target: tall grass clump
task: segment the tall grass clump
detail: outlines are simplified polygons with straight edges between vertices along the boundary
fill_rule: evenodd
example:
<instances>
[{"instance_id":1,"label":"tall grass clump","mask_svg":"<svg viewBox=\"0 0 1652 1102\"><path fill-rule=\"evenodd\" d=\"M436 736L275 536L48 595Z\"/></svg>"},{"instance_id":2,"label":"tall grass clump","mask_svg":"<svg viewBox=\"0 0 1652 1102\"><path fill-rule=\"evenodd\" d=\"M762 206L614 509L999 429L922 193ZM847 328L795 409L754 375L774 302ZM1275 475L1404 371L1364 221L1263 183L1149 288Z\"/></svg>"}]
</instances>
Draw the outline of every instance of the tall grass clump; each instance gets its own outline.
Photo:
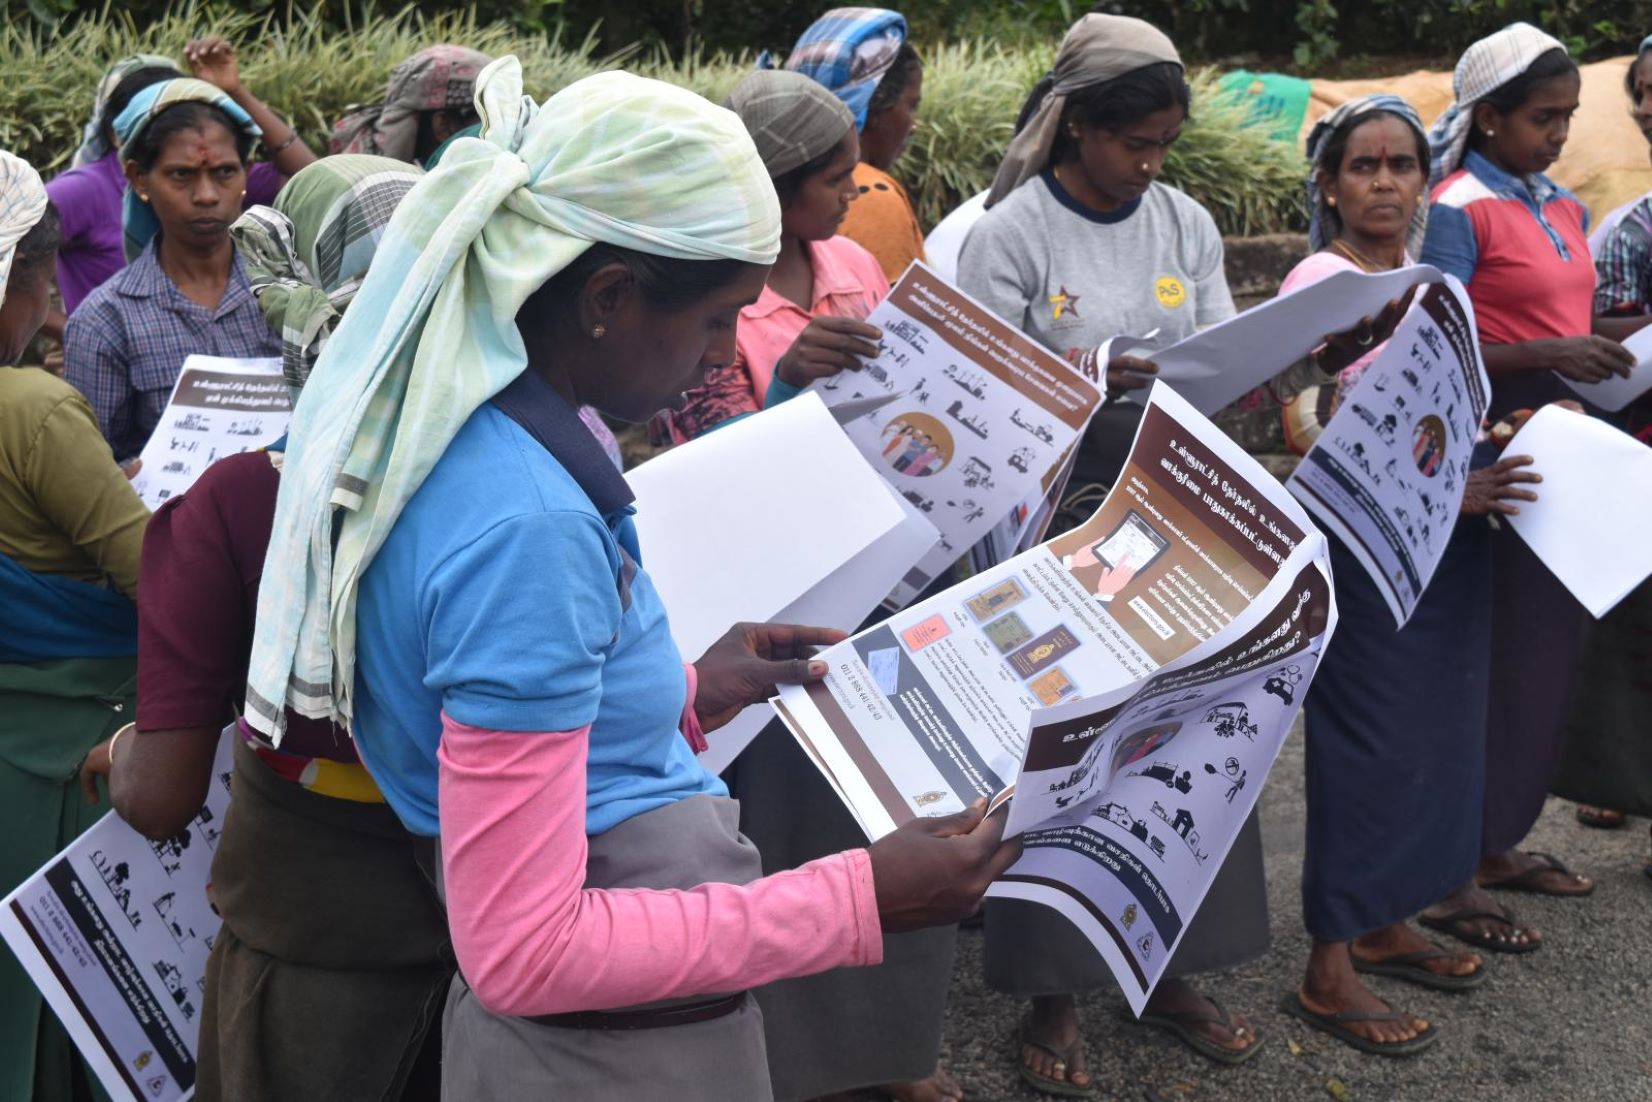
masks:
<instances>
[{"instance_id":1,"label":"tall grass clump","mask_svg":"<svg viewBox=\"0 0 1652 1102\"><path fill-rule=\"evenodd\" d=\"M362 17L343 31L303 12L289 12L284 19L182 5L163 18L143 24L111 5L100 19L78 20L55 30L12 19L0 28L0 146L26 157L48 176L66 165L79 139L99 76L115 59L141 51L179 58L188 39L218 33L237 43L244 80L260 97L294 124L317 152L325 150L328 130L350 104L377 99L394 65L424 46L441 41L466 44L496 56L512 52L522 61L527 89L540 100L591 73L620 66L692 89L719 104L754 64L751 55L717 52L674 58L661 51L599 52L596 38L522 32L504 24L480 22L469 8L427 17L412 11ZM1053 44L1013 47L976 38L927 48L924 101L911 149L897 166L926 227L991 181L1026 92L1053 61ZM1213 73L1194 74L1194 117L1170 156L1164 178L1206 204L1225 233L1250 234L1297 228L1303 221L1299 188L1305 168L1298 153L1240 125L1244 110L1215 100Z\"/></svg>"}]
</instances>

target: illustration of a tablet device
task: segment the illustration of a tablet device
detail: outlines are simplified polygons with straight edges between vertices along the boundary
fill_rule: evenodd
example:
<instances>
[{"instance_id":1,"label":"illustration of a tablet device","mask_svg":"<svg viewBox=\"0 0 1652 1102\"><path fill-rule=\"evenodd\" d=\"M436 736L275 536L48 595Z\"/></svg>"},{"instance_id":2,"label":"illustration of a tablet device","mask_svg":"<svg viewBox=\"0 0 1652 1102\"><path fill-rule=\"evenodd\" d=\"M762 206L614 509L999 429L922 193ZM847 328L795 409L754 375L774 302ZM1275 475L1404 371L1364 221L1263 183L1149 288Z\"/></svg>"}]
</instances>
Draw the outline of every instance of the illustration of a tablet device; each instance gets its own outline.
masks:
<instances>
[{"instance_id":1,"label":"illustration of a tablet device","mask_svg":"<svg viewBox=\"0 0 1652 1102\"><path fill-rule=\"evenodd\" d=\"M1169 547L1169 540L1155 529L1136 511L1131 510L1113 533L1094 545L1092 550L1098 561L1111 569L1127 564L1139 575Z\"/></svg>"}]
</instances>

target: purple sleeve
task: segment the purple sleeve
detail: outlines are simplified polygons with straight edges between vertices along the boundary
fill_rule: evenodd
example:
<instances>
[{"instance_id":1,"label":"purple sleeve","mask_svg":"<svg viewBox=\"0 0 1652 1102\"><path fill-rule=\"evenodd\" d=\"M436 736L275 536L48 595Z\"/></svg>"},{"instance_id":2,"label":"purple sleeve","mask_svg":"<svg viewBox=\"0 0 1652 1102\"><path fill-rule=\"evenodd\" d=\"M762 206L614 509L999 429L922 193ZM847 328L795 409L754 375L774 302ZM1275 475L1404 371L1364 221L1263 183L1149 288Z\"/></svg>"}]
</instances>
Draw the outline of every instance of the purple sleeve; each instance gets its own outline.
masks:
<instances>
[{"instance_id":1,"label":"purple sleeve","mask_svg":"<svg viewBox=\"0 0 1652 1102\"><path fill-rule=\"evenodd\" d=\"M272 205L287 179L272 162L259 162L252 165L248 172L248 180L247 193L243 203L244 209L257 205Z\"/></svg>"},{"instance_id":2,"label":"purple sleeve","mask_svg":"<svg viewBox=\"0 0 1652 1102\"><path fill-rule=\"evenodd\" d=\"M80 170L71 170L58 176L44 186L59 218L61 240L65 244L78 242L89 230L99 208L96 181Z\"/></svg>"}]
</instances>

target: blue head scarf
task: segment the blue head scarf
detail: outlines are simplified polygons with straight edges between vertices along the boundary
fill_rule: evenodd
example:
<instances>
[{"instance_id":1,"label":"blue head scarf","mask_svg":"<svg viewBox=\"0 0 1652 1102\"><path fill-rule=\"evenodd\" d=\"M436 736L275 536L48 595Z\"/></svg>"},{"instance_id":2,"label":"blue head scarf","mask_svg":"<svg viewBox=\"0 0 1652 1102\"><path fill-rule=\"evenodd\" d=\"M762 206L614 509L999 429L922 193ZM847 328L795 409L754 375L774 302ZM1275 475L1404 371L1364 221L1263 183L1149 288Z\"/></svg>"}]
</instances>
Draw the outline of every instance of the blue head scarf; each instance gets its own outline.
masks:
<instances>
[{"instance_id":1,"label":"blue head scarf","mask_svg":"<svg viewBox=\"0 0 1652 1102\"><path fill-rule=\"evenodd\" d=\"M908 33L906 20L899 12L873 8L838 8L825 13L801 35L787 59L784 68L807 75L830 90L852 110L857 131L865 128L870 101L879 83L889 72ZM773 68L772 60L766 52L758 59L759 68Z\"/></svg>"},{"instance_id":2,"label":"blue head scarf","mask_svg":"<svg viewBox=\"0 0 1652 1102\"><path fill-rule=\"evenodd\" d=\"M122 160L129 159L134 145L150 124L168 108L183 102L199 102L209 104L223 111L244 135L255 139L261 136L261 130L251 117L224 92L210 83L192 78L179 78L154 84L140 91L114 121L114 128L121 145ZM125 193L122 220L125 254L128 261L134 259L159 232L159 223L149 203L139 198L136 190L128 187Z\"/></svg>"}]
</instances>

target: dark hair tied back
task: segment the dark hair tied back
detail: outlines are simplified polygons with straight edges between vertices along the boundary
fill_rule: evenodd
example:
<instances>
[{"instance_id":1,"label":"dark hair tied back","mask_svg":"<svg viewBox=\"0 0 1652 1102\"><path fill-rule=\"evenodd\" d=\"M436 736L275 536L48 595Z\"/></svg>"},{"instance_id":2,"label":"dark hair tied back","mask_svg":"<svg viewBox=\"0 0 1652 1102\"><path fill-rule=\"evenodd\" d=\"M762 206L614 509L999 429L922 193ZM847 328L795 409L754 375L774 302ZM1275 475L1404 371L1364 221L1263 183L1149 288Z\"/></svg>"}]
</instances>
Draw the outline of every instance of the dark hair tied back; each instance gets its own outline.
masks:
<instances>
[{"instance_id":1,"label":"dark hair tied back","mask_svg":"<svg viewBox=\"0 0 1652 1102\"><path fill-rule=\"evenodd\" d=\"M147 172L153 168L168 140L178 133L203 130L213 124L223 127L234 140L239 160L245 165L252 151L254 138L241 129L227 113L215 105L199 101L182 101L167 107L146 126L138 138L124 154L127 159L136 161L140 170Z\"/></svg>"},{"instance_id":2,"label":"dark hair tied back","mask_svg":"<svg viewBox=\"0 0 1652 1102\"><path fill-rule=\"evenodd\" d=\"M59 217L54 205L48 200L41 218L17 242L9 279L22 286L53 271L60 238Z\"/></svg>"},{"instance_id":3,"label":"dark hair tied back","mask_svg":"<svg viewBox=\"0 0 1652 1102\"><path fill-rule=\"evenodd\" d=\"M914 75L922 71L921 59L914 48L907 42L902 42L888 71L875 88L869 101L867 111L869 117L893 106L900 98L911 83Z\"/></svg>"},{"instance_id":4,"label":"dark hair tied back","mask_svg":"<svg viewBox=\"0 0 1652 1102\"><path fill-rule=\"evenodd\" d=\"M1174 62L1160 62L1130 72L1116 78L1077 90L1068 96L1052 152L1051 165L1075 160L1079 150L1069 131L1074 123L1088 128L1115 131L1136 124L1151 114L1178 106L1185 114L1191 110L1191 92L1182 67Z\"/></svg>"},{"instance_id":5,"label":"dark hair tied back","mask_svg":"<svg viewBox=\"0 0 1652 1102\"><path fill-rule=\"evenodd\" d=\"M1022 105L1014 125L1013 134L1018 136L1031 120L1052 90L1055 82L1054 72L1046 72L1034 86Z\"/></svg>"},{"instance_id":6,"label":"dark hair tied back","mask_svg":"<svg viewBox=\"0 0 1652 1102\"><path fill-rule=\"evenodd\" d=\"M98 122L100 130L113 132L115 121L140 91L153 85L179 77L179 72L175 69L159 66L151 66L138 69L126 75L115 87L106 101Z\"/></svg>"}]
</instances>

